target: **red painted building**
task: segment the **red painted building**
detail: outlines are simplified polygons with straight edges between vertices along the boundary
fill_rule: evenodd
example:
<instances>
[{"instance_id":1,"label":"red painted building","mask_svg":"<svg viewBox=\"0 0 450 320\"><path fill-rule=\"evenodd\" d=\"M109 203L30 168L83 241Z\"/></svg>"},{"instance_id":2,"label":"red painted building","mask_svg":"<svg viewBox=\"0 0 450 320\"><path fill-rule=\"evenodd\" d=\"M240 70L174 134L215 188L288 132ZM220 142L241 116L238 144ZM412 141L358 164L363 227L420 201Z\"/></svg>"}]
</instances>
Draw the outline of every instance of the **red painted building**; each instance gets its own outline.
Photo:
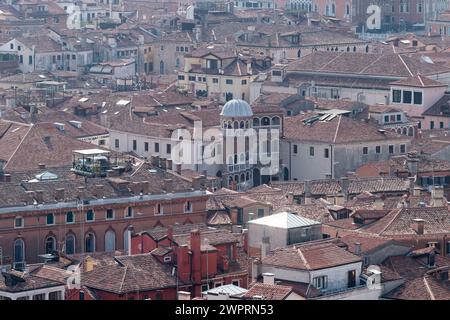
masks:
<instances>
[{"instance_id":1,"label":"red painted building","mask_svg":"<svg viewBox=\"0 0 450 320\"><path fill-rule=\"evenodd\" d=\"M131 240L131 254L143 254L149 252L162 263L171 261L176 271L179 282L189 284L189 288L183 291L190 291L193 297L200 297L202 291L225 284L234 284L246 288L248 284L248 273L243 250L240 243L244 240L245 234L233 234L226 230L212 230L203 225L187 225L181 226L175 225L174 227L164 228L157 228L134 235Z\"/></svg>"}]
</instances>

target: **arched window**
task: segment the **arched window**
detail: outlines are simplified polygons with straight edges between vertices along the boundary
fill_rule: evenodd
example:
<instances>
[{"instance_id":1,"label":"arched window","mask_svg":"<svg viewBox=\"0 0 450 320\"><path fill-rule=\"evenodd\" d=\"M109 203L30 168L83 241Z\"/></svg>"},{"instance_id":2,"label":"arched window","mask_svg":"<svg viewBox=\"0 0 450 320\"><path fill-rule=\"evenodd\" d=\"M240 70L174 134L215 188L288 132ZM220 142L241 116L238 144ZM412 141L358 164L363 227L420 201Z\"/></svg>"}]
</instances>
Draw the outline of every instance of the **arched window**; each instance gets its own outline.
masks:
<instances>
[{"instance_id":1,"label":"arched window","mask_svg":"<svg viewBox=\"0 0 450 320\"><path fill-rule=\"evenodd\" d=\"M348 46L347 48L347 52L350 52L350 47Z\"/></svg>"},{"instance_id":2,"label":"arched window","mask_svg":"<svg viewBox=\"0 0 450 320\"><path fill-rule=\"evenodd\" d=\"M353 52L356 52L356 46L353 47Z\"/></svg>"},{"instance_id":3,"label":"arched window","mask_svg":"<svg viewBox=\"0 0 450 320\"><path fill-rule=\"evenodd\" d=\"M245 164L245 153L241 153L239 157L239 163L241 164Z\"/></svg>"},{"instance_id":4,"label":"arched window","mask_svg":"<svg viewBox=\"0 0 450 320\"><path fill-rule=\"evenodd\" d=\"M21 239L17 239L14 243L14 263L20 263L24 262L25 258L25 252L24 241Z\"/></svg>"},{"instance_id":5,"label":"arched window","mask_svg":"<svg viewBox=\"0 0 450 320\"><path fill-rule=\"evenodd\" d=\"M260 121L259 118L254 118L253 121L253 126L256 127L260 125Z\"/></svg>"},{"instance_id":6,"label":"arched window","mask_svg":"<svg viewBox=\"0 0 450 320\"><path fill-rule=\"evenodd\" d=\"M46 224L49 225L53 225L55 223L54 219L54 215L53 213L49 213L48 215L47 213L46 220Z\"/></svg>"},{"instance_id":7,"label":"arched window","mask_svg":"<svg viewBox=\"0 0 450 320\"><path fill-rule=\"evenodd\" d=\"M370 52L369 51L369 46L367 45L365 49L366 53Z\"/></svg>"},{"instance_id":8,"label":"arched window","mask_svg":"<svg viewBox=\"0 0 450 320\"><path fill-rule=\"evenodd\" d=\"M180 60L178 57L176 60L176 68L179 68L180 66Z\"/></svg>"},{"instance_id":9,"label":"arched window","mask_svg":"<svg viewBox=\"0 0 450 320\"><path fill-rule=\"evenodd\" d=\"M164 74L165 72L165 70L164 61L160 61L160 74Z\"/></svg>"},{"instance_id":10,"label":"arched window","mask_svg":"<svg viewBox=\"0 0 450 320\"><path fill-rule=\"evenodd\" d=\"M240 123L240 128L243 129L245 125L245 123L246 122L242 121Z\"/></svg>"},{"instance_id":11,"label":"arched window","mask_svg":"<svg viewBox=\"0 0 450 320\"><path fill-rule=\"evenodd\" d=\"M130 226L128 226L124 231L123 235L124 243L124 250L126 253L129 249L129 240L130 242L129 235L129 230Z\"/></svg>"},{"instance_id":12,"label":"arched window","mask_svg":"<svg viewBox=\"0 0 450 320\"><path fill-rule=\"evenodd\" d=\"M301 50L299 49L297 53L297 57L300 58L301 56Z\"/></svg>"},{"instance_id":13,"label":"arched window","mask_svg":"<svg viewBox=\"0 0 450 320\"><path fill-rule=\"evenodd\" d=\"M243 182L245 181L245 175L243 172L240 177L240 181Z\"/></svg>"},{"instance_id":14,"label":"arched window","mask_svg":"<svg viewBox=\"0 0 450 320\"><path fill-rule=\"evenodd\" d=\"M237 183L239 183L239 176L237 175L234 176L234 181Z\"/></svg>"},{"instance_id":15,"label":"arched window","mask_svg":"<svg viewBox=\"0 0 450 320\"><path fill-rule=\"evenodd\" d=\"M280 118L278 117L273 117L272 120L272 125L279 125L280 123Z\"/></svg>"},{"instance_id":16,"label":"arched window","mask_svg":"<svg viewBox=\"0 0 450 320\"><path fill-rule=\"evenodd\" d=\"M250 179L250 173L248 172L246 172L246 181L249 181Z\"/></svg>"},{"instance_id":17,"label":"arched window","mask_svg":"<svg viewBox=\"0 0 450 320\"><path fill-rule=\"evenodd\" d=\"M86 235L85 242L85 252L95 252L95 236L93 233L89 233Z\"/></svg>"},{"instance_id":18,"label":"arched window","mask_svg":"<svg viewBox=\"0 0 450 320\"><path fill-rule=\"evenodd\" d=\"M232 127L232 122L230 121L228 121L228 129L231 129Z\"/></svg>"},{"instance_id":19,"label":"arched window","mask_svg":"<svg viewBox=\"0 0 450 320\"><path fill-rule=\"evenodd\" d=\"M249 121L247 121L249 120L245 121L245 128L248 129L249 127Z\"/></svg>"},{"instance_id":20,"label":"arched window","mask_svg":"<svg viewBox=\"0 0 450 320\"><path fill-rule=\"evenodd\" d=\"M236 129L238 129L239 126L238 121L235 121L233 124L233 128Z\"/></svg>"},{"instance_id":21,"label":"arched window","mask_svg":"<svg viewBox=\"0 0 450 320\"><path fill-rule=\"evenodd\" d=\"M75 252L75 237L73 234L69 234L66 236L65 247L65 253L68 254L74 254Z\"/></svg>"},{"instance_id":22,"label":"arched window","mask_svg":"<svg viewBox=\"0 0 450 320\"><path fill-rule=\"evenodd\" d=\"M116 235L114 231L112 230L108 230L105 234L105 251L108 252L114 252L116 249Z\"/></svg>"},{"instance_id":23,"label":"arched window","mask_svg":"<svg viewBox=\"0 0 450 320\"><path fill-rule=\"evenodd\" d=\"M45 243L45 253L47 254L51 253L56 250L56 241L55 237L51 236L48 236Z\"/></svg>"},{"instance_id":24,"label":"arched window","mask_svg":"<svg viewBox=\"0 0 450 320\"><path fill-rule=\"evenodd\" d=\"M262 118L262 125L265 126L269 126L270 124L270 118L266 117Z\"/></svg>"}]
</instances>

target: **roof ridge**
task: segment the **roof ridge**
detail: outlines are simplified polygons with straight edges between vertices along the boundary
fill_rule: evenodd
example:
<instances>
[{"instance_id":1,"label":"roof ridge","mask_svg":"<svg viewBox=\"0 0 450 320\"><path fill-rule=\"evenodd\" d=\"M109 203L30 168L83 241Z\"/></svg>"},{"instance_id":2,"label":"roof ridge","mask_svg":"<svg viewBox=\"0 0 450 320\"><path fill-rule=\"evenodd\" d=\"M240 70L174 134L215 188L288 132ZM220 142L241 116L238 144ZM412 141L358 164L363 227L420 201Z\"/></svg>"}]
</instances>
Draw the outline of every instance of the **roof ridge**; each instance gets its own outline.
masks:
<instances>
[{"instance_id":1,"label":"roof ridge","mask_svg":"<svg viewBox=\"0 0 450 320\"><path fill-rule=\"evenodd\" d=\"M320 68L318 69L321 70L322 70L331 63L335 60L342 56L343 53L339 53L337 56L332 59L327 62L329 63L327 63Z\"/></svg>"},{"instance_id":2,"label":"roof ridge","mask_svg":"<svg viewBox=\"0 0 450 320\"><path fill-rule=\"evenodd\" d=\"M376 59L371 62L373 63L368 64L368 65L358 72L358 74L361 74L367 69L371 66L376 63L383 57L385 56L381 55Z\"/></svg>"},{"instance_id":3,"label":"roof ridge","mask_svg":"<svg viewBox=\"0 0 450 320\"><path fill-rule=\"evenodd\" d=\"M35 125L30 125L29 129L23 137L19 143L17 147L11 155L9 159L8 159L4 168L5 169L7 168L10 161L14 156L18 150L21 146L23 142L33 128L35 128Z\"/></svg>"},{"instance_id":4,"label":"roof ridge","mask_svg":"<svg viewBox=\"0 0 450 320\"><path fill-rule=\"evenodd\" d=\"M338 123L337 124L335 134L333 140L334 145L336 142L337 137L340 126L341 121L342 117L342 115L339 115Z\"/></svg>"},{"instance_id":5,"label":"roof ridge","mask_svg":"<svg viewBox=\"0 0 450 320\"><path fill-rule=\"evenodd\" d=\"M436 299L426 278L427 277L423 277L423 281L425 285L426 289L430 296L431 300L436 300Z\"/></svg>"},{"instance_id":6,"label":"roof ridge","mask_svg":"<svg viewBox=\"0 0 450 320\"><path fill-rule=\"evenodd\" d=\"M401 212L403 208L398 208L391 211L393 212L397 211L394 215L393 217L385 227L383 228L382 229L378 234L380 234L384 232L394 221L400 213ZM385 216L385 217L389 215L389 213Z\"/></svg>"},{"instance_id":7,"label":"roof ridge","mask_svg":"<svg viewBox=\"0 0 450 320\"><path fill-rule=\"evenodd\" d=\"M308 262L304 256L301 250L301 248L298 248L297 251L302 261L307 269L310 269L310 266Z\"/></svg>"},{"instance_id":8,"label":"roof ridge","mask_svg":"<svg viewBox=\"0 0 450 320\"><path fill-rule=\"evenodd\" d=\"M119 291L120 292L122 293L123 291L123 287L124 283L128 268L128 264L126 264L125 267L122 279L121 280Z\"/></svg>"},{"instance_id":9,"label":"roof ridge","mask_svg":"<svg viewBox=\"0 0 450 320\"><path fill-rule=\"evenodd\" d=\"M404 65L411 76L414 76L414 74L413 74L408 66L401 56L401 54L397 54L397 55L403 64Z\"/></svg>"}]
</instances>

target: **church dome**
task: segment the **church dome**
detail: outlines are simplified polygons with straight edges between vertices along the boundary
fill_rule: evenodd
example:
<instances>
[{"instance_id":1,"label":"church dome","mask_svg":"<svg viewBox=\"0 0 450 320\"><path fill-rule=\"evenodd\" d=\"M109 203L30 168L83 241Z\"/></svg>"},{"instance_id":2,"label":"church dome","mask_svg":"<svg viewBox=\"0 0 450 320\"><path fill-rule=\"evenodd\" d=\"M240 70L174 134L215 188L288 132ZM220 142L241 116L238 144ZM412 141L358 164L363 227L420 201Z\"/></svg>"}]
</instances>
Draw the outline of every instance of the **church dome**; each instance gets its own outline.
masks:
<instances>
[{"instance_id":1,"label":"church dome","mask_svg":"<svg viewBox=\"0 0 450 320\"><path fill-rule=\"evenodd\" d=\"M221 116L233 118L246 117L250 117L254 115L250 106L246 101L238 99L232 99L225 104L222 109Z\"/></svg>"}]
</instances>

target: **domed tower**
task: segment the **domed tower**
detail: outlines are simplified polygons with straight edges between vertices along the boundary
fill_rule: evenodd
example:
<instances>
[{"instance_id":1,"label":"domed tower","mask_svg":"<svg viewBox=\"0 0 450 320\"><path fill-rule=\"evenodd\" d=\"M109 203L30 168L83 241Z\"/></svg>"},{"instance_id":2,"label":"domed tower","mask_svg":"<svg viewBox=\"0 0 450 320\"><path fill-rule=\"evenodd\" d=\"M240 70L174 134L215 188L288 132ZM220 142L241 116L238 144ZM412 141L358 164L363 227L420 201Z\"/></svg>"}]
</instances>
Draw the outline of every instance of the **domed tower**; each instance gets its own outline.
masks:
<instances>
[{"instance_id":1,"label":"domed tower","mask_svg":"<svg viewBox=\"0 0 450 320\"><path fill-rule=\"evenodd\" d=\"M222 148L223 152L223 182L226 187L236 190L244 190L253 186L252 175L252 166L249 162L250 156L250 138L245 134L252 134L252 130L246 131L246 129L252 129L252 124L253 112L251 107L245 100L234 99L227 102L223 107L220 115L222 131L223 131L224 143ZM227 139L233 139L234 143L227 143ZM236 136L237 131L244 134Z\"/></svg>"}]
</instances>

